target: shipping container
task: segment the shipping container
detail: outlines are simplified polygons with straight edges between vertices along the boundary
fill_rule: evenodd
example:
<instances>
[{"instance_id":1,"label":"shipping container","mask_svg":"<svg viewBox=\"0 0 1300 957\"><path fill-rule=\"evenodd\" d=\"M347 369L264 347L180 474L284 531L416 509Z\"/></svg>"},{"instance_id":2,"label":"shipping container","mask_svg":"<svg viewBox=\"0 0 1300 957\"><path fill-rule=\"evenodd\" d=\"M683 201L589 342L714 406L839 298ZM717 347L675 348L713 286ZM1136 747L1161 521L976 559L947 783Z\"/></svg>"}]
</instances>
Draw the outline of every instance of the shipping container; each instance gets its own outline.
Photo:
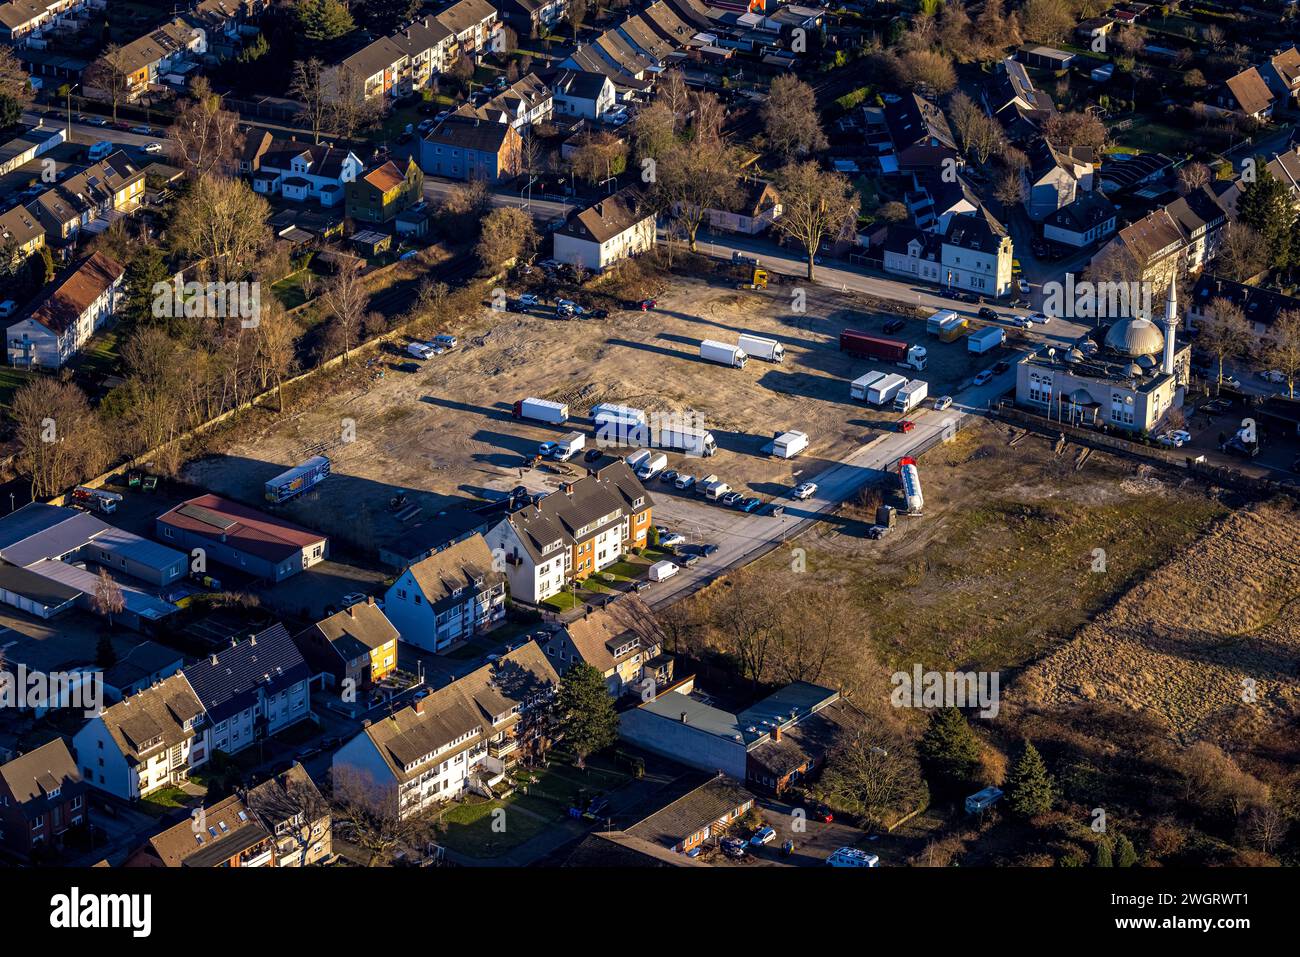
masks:
<instances>
[{"instance_id":1,"label":"shipping container","mask_svg":"<svg viewBox=\"0 0 1300 957\"><path fill-rule=\"evenodd\" d=\"M895 373L891 373L882 377L867 388L866 400L871 404L881 406L891 403L897 393L908 381L905 376Z\"/></svg>"}]
</instances>

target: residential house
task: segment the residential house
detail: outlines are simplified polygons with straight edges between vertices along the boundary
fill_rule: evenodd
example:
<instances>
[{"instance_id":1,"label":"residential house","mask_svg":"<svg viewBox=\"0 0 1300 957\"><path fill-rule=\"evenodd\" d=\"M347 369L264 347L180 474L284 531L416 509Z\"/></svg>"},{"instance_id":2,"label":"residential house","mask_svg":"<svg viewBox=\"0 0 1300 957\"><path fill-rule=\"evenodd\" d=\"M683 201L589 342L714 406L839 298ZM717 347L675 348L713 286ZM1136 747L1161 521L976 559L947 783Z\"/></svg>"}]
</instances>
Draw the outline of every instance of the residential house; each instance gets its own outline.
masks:
<instances>
[{"instance_id":1,"label":"residential house","mask_svg":"<svg viewBox=\"0 0 1300 957\"><path fill-rule=\"evenodd\" d=\"M1115 232L1117 221L1117 210L1099 190L1081 193L1075 201L1053 212L1043 221L1044 239L1080 249L1107 238Z\"/></svg>"},{"instance_id":2,"label":"residential house","mask_svg":"<svg viewBox=\"0 0 1300 957\"><path fill-rule=\"evenodd\" d=\"M1151 283L1156 290L1163 290L1174 277L1198 272L1217 252L1230 221L1230 209L1235 199L1236 187L1230 186L1216 194L1213 185L1207 185L1179 198L1120 229L1113 239L1093 258L1094 264L1121 253L1130 258L1138 279ZM1134 269L1127 268L1120 271L1127 275Z\"/></svg>"},{"instance_id":3,"label":"residential house","mask_svg":"<svg viewBox=\"0 0 1300 957\"><path fill-rule=\"evenodd\" d=\"M673 657L663 653L664 636L653 613L639 596L629 593L610 602L598 609L588 609L581 617L560 625L542 647L561 676L576 664L584 663L596 669L604 677L611 696L618 697L625 693L655 695L660 687L672 683Z\"/></svg>"},{"instance_id":4,"label":"residential house","mask_svg":"<svg viewBox=\"0 0 1300 957\"><path fill-rule=\"evenodd\" d=\"M1081 194L1093 188L1094 168L1093 158L1082 151L1070 152L1056 149L1045 137L1040 137L1028 152L1029 164L1019 173L1025 194L1024 205L1029 218L1040 223L1053 213L1075 201Z\"/></svg>"},{"instance_id":5,"label":"residential house","mask_svg":"<svg viewBox=\"0 0 1300 957\"><path fill-rule=\"evenodd\" d=\"M987 113L1000 122L1010 140L1017 142L1028 142L1040 132L1045 122L1057 110L1050 95L1036 89L1023 63L1009 57L1003 60L992 78L981 90L981 101Z\"/></svg>"},{"instance_id":6,"label":"residential house","mask_svg":"<svg viewBox=\"0 0 1300 957\"><path fill-rule=\"evenodd\" d=\"M333 856L332 837L332 815L330 807L302 765L296 761L288 770L248 790L243 796L244 803L251 813L272 836L274 844L273 864L279 867L300 867L318 864Z\"/></svg>"},{"instance_id":7,"label":"residential house","mask_svg":"<svg viewBox=\"0 0 1300 957\"><path fill-rule=\"evenodd\" d=\"M178 16L118 49L113 56L112 67L114 72L125 77L125 98L129 103L137 100L170 73L208 53L206 31L201 27ZM106 101L113 100L112 91L102 89L87 81L83 86L86 96Z\"/></svg>"},{"instance_id":8,"label":"residential house","mask_svg":"<svg viewBox=\"0 0 1300 957\"><path fill-rule=\"evenodd\" d=\"M771 181L745 176L739 182L735 193L725 209L710 208L705 211L709 228L715 231L754 236L766 232L780 217L782 210L780 197Z\"/></svg>"},{"instance_id":9,"label":"residential house","mask_svg":"<svg viewBox=\"0 0 1300 957\"><path fill-rule=\"evenodd\" d=\"M176 786L187 779L190 770L203 766L210 756L204 724L204 707L183 673L168 678L109 707L91 719L73 736L73 748L84 781L123 800L133 800L164 787Z\"/></svg>"},{"instance_id":10,"label":"residential house","mask_svg":"<svg viewBox=\"0 0 1300 957\"><path fill-rule=\"evenodd\" d=\"M492 662L439 688L408 707L370 724L335 752L331 769L335 793L354 794L403 819L464 795L469 789L485 795L522 756L540 756L549 745L551 730L549 708L559 677L535 642L529 641Z\"/></svg>"},{"instance_id":11,"label":"residential house","mask_svg":"<svg viewBox=\"0 0 1300 957\"><path fill-rule=\"evenodd\" d=\"M76 18L79 13L91 6L90 0L12 0L0 5L0 40L4 40L15 46L40 36Z\"/></svg>"},{"instance_id":12,"label":"residential house","mask_svg":"<svg viewBox=\"0 0 1300 957\"><path fill-rule=\"evenodd\" d=\"M437 175L460 180L481 179L491 184L515 177L521 168L522 137L510 123L495 122L477 116L453 115L435 126L420 143L420 165L426 174Z\"/></svg>"},{"instance_id":13,"label":"residential house","mask_svg":"<svg viewBox=\"0 0 1300 957\"><path fill-rule=\"evenodd\" d=\"M950 216L946 228L940 236L906 224L891 224L886 231L882 249L882 265L886 271L988 296L1003 296L1012 289L1013 244L1005 228L982 207L976 212Z\"/></svg>"},{"instance_id":14,"label":"residential house","mask_svg":"<svg viewBox=\"0 0 1300 957\"><path fill-rule=\"evenodd\" d=\"M1277 52L1261 65L1259 71L1273 94L1279 101L1294 103L1300 98L1300 52L1294 44L1285 50Z\"/></svg>"},{"instance_id":15,"label":"residential house","mask_svg":"<svg viewBox=\"0 0 1300 957\"><path fill-rule=\"evenodd\" d=\"M627 186L578 213L571 214L563 225L554 234L554 258L560 262L579 265L594 272L600 272L610 265L652 249L656 241L656 225L654 213L642 207L642 191L636 186Z\"/></svg>"},{"instance_id":16,"label":"residential house","mask_svg":"<svg viewBox=\"0 0 1300 957\"><path fill-rule=\"evenodd\" d=\"M392 159L345 185L345 210L349 218L369 223L382 224L390 222L407 209L423 200L424 175L413 158L408 158L404 170Z\"/></svg>"},{"instance_id":17,"label":"residential house","mask_svg":"<svg viewBox=\"0 0 1300 957\"><path fill-rule=\"evenodd\" d=\"M883 119L896 155L911 146L944 147L955 152L957 148L956 140L946 117L939 107L915 93L909 93L895 98L887 99L883 111ZM895 168L881 160L886 172L893 172Z\"/></svg>"},{"instance_id":18,"label":"residential house","mask_svg":"<svg viewBox=\"0 0 1300 957\"><path fill-rule=\"evenodd\" d=\"M344 203L345 185L356 181L362 174L365 165L353 152L344 148L290 141L277 141L261 158L257 171L251 175L254 191L264 195L279 195L288 200L299 202L315 200L328 209Z\"/></svg>"},{"instance_id":19,"label":"residential house","mask_svg":"<svg viewBox=\"0 0 1300 957\"><path fill-rule=\"evenodd\" d=\"M122 654L113 665L103 670L103 687L106 699L120 701L127 697L135 695L181 671L185 662L185 655L151 640L144 640Z\"/></svg>"},{"instance_id":20,"label":"residential house","mask_svg":"<svg viewBox=\"0 0 1300 957\"><path fill-rule=\"evenodd\" d=\"M508 123L516 129L522 131L550 119L553 108L553 94L546 84L534 74L530 73L509 86L486 103L481 109L492 119Z\"/></svg>"},{"instance_id":21,"label":"residential house","mask_svg":"<svg viewBox=\"0 0 1300 957\"><path fill-rule=\"evenodd\" d=\"M353 692L360 688L368 688L397 669L397 642L400 634L371 596L366 601L355 603L315 624L298 635L295 640L315 676L323 676L325 687L334 687Z\"/></svg>"},{"instance_id":22,"label":"residential house","mask_svg":"<svg viewBox=\"0 0 1300 957\"><path fill-rule=\"evenodd\" d=\"M119 150L104 159L45 191L27 205L28 212L34 216L45 231L46 241L53 245L62 246L79 238L82 232L99 233L140 206L145 190L145 174L132 163L124 151Z\"/></svg>"},{"instance_id":23,"label":"residential house","mask_svg":"<svg viewBox=\"0 0 1300 957\"><path fill-rule=\"evenodd\" d=\"M512 599L536 604L563 590L573 580L582 580L616 562L630 548L644 544L654 502L624 462L617 461L599 473L561 484L560 490L508 514L484 536L494 555L503 555Z\"/></svg>"},{"instance_id":24,"label":"residential house","mask_svg":"<svg viewBox=\"0 0 1300 957\"><path fill-rule=\"evenodd\" d=\"M697 692L692 679L688 679L620 715L620 735L625 741L700 770L722 774L778 794L816 773L839 742L844 730L860 726L865 716L833 690L804 682L793 682L746 709L735 712L716 707L708 697Z\"/></svg>"},{"instance_id":25,"label":"residential house","mask_svg":"<svg viewBox=\"0 0 1300 957\"><path fill-rule=\"evenodd\" d=\"M434 19L450 32L454 39L454 45L449 53L449 62L453 62L460 55L475 57L492 43L500 27L497 9L485 0L460 0L435 15Z\"/></svg>"},{"instance_id":26,"label":"residential house","mask_svg":"<svg viewBox=\"0 0 1300 957\"><path fill-rule=\"evenodd\" d=\"M245 135L237 156L237 171L239 175L250 177L260 169L262 159L272 147L276 141L269 130L258 130L254 128Z\"/></svg>"},{"instance_id":27,"label":"residential house","mask_svg":"<svg viewBox=\"0 0 1300 957\"><path fill-rule=\"evenodd\" d=\"M64 739L59 737L0 766L0 844L22 857L30 857L40 846L59 847L69 829L84 825L88 820L87 788Z\"/></svg>"},{"instance_id":28,"label":"residential house","mask_svg":"<svg viewBox=\"0 0 1300 957\"><path fill-rule=\"evenodd\" d=\"M498 7L502 17L508 25L512 27L521 38L540 36L547 29L556 32L553 28L563 19L568 7L568 0L502 0Z\"/></svg>"},{"instance_id":29,"label":"residential house","mask_svg":"<svg viewBox=\"0 0 1300 957\"><path fill-rule=\"evenodd\" d=\"M231 795L210 806L199 809L187 819L149 838L126 862L126 867L176 867L197 868L220 867L258 867L275 866L275 841L272 835L239 795Z\"/></svg>"},{"instance_id":30,"label":"residential house","mask_svg":"<svg viewBox=\"0 0 1300 957\"><path fill-rule=\"evenodd\" d=\"M1300 311L1300 298L1290 296L1268 289L1224 279L1207 272L1199 276L1191 292L1191 301L1187 307L1186 318L1189 330L1194 330L1201 321L1214 316L1213 302L1222 298L1240 309L1253 334L1261 339L1269 335L1278 318L1285 312Z\"/></svg>"},{"instance_id":31,"label":"residential house","mask_svg":"<svg viewBox=\"0 0 1300 957\"><path fill-rule=\"evenodd\" d=\"M454 644L487 632L496 627L505 617L506 578L483 536L476 533L429 556L407 568L394 582L385 595L385 612L404 641L431 652L444 652Z\"/></svg>"},{"instance_id":32,"label":"residential house","mask_svg":"<svg viewBox=\"0 0 1300 957\"><path fill-rule=\"evenodd\" d=\"M1210 103L1205 104L1212 111L1227 115L1234 115L1258 121L1262 121L1272 115L1276 97L1257 68L1251 67L1228 79L1218 90Z\"/></svg>"},{"instance_id":33,"label":"residential house","mask_svg":"<svg viewBox=\"0 0 1300 957\"><path fill-rule=\"evenodd\" d=\"M736 780L720 773L714 777L635 824L625 829L626 834L679 854L687 854L722 837L756 805L756 797Z\"/></svg>"},{"instance_id":34,"label":"residential house","mask_svg":"<svg viewBox=\"0 0 1300 957\"><path fill-rule=\"evenodd\" d=\"M202 547L208 559L271 581L281 581L328 558L328 541L325 537L277 517L272 517L243 505L212 494L206 494L186 501L159 516L155 521L156 537L189 552Z\"/></svg>"},{"instance_id":35,"label":"residential house","mask_svg":"<svg viewBox=\"0 0 1300 957\"><path fill-rule=\"evenodd\" d=\"M644 97L652 90L657 73L651 61L636 54L630 46L616 37L605 34L594 44L579 43L573 51L558 64L558 68L597 73L606 76L614 85L617 96L623 99Z\"/></svg>"},{"instance_id":36,"label":"residential house","mask_svg":"<svg viewBox=\"0 0 1300 957\"><path fill-rule=\"evenodd\" d=\"M185 668L182 673L203 707L207 738L211 750L233 754L310 717L310 670L283 624L277 624Z\"/></svg>"},{"instance_id":37,"label":"residential house","mask_svg":"<svg viewBox=\"0 0 1300 957\"><path fill-rule=\"evenodd\" d=\"M0 214L0 244L11 244L17 257L25 258L45 245L45 231L37 217L20 204Z\"/></svg>"},{"instance_id":38,"label":"residential house","mask_svg":"<svg viewBox=\"0 0 1300 957\"><path fill-rule=\"evenodd\" d=\"M562 116L581 118L596 121L601 120L616 104L616 87L606 74L573 69L561 69L551 79L554 112Z\"/></svg>"},{"instance_id":39,"label":"residential house","mask_svg":"<svg viewBox=\"0 0 1300 957\"><path fill-rule=\"evenodd\" d=\"M96 253L81 262L39 298L23 318L7 327L6 334L8 359L11 365L24 368L59 369L81 349L115 312L121 297L124 267L102 253Z\"/></svg>"}]
</instances>

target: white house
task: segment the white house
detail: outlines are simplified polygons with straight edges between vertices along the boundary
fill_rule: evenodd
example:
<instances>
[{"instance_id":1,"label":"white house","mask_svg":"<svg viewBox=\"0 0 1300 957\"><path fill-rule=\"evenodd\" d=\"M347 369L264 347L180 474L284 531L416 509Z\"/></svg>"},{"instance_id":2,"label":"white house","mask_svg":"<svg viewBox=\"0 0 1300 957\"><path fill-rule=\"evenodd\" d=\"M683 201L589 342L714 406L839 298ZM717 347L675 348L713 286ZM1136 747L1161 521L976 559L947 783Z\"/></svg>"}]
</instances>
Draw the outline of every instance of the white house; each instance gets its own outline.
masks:
<instances>
[{"instance_id":1,"label":"white house","mask_svg":"<svg viewBox=\"0 0 1300 957\"><path fill-rule=\"evenodd\" d=\"M317 144L307 144L290 141L275 143L265 154L252 178L254 190L265 195L280 195L289 200L301 202L316 200L324 207L332 207L344 203L346 183L355 182L364 170L363 162L349 150Z\"/></svg>"},{"instance_id":2,"label":"white house","mask_svg":"<svg viewBox=\"0 0 1300 957\"><path fill-rule=\"evenodd\" d=\"M1083 248L1110 236L1117 229L1117 214L1115 208L1100 190L1084 192L1072 203L1050 214L1044 221L1044 238L1076 248Z\"/></svg>"},{"instance_id":3,"label":"white house","mask_svg":"<svg viewBox=\"0 0 1300 957\"><path fill-rule=\"evenodd\" d=\"M1013 246L1007 230L982 208L977 213L952 215L942 236L907 225L891 225L886 233L882 256L884 269L889 272L935 283L949 288L965 290L988 296L1002 296L1012 289Z\"/></svg>"},{"instance_id":4,"label":"white house","mask_svg":"<svg viewBox=\"0 0 1300 957\"><path fill-rule=\"evenodd\" d=\"M609 77L599 73L568 69L559 71L551 85L554 101L554 113L564 116L584 118L590 120L599 120L616 105L616 87Z\"/></svg>"},{"instance_id":5,"label":"white house","mask_svg":"<svg viewBox=\"0 0 1300 957\"><path fill-rule=\"evenodd\" d=\"M133 800L166 786L176 786L187 778L189 771L205 764L210 756L203 706L184 675L179 673L117 703L90 719L73 737L73 747L84 781L123 800Z\"/></svg>"},{"instance_id":6,"label":"white house","mask_svg":"<svg viewBox=\"0 0 1300 957\"><path fill-rule=\"evenodd\" d=\"M545 745L544 726L539 720L560 679L535 642L529 641L499 659L457 679L388 717L377 719L335 752L332 765L334 791L347 790L404 819L464 795L469 789L487 795L522 753Z\"/></svg>"},{"instance_id":7,"label":"white house","mask_svg":"<svg viewBox=\"0 0 1300 957\"><path fill-rule=\"evenodd\" d=\"M491 119L508 123L518 131L550 119L553 108L553 93L536 75L528 74L491 99L483 108Z\"/></svg>"},{"instance_id":8,"label":"white house","mask_svg":"<svg viewBox=\"0 0 1300 957\"><path fill-rule=\"evenodd\" d=\"M1020 174L1025 195L1024 206L1029 217L1036 222L1044 220L1052 213L1072 203L1083 193L1093 188L1094 166L1089 158L1055 149L1044 137L1029 153L1029 164Z\"/></svg>"},{"instance_id":9,"label":"white house","mask_svg":"<svg viewBox=\"0 0 1300 957\"><path fill-rule=\"evenodd\" d=\"M476 534L429 556L406 569L386 592L384 606L385 615L397 630L402 640L431 652L444 652L454 643L491 630L505 618L506 576L494 568L493 556L483 536Z\"/></svg>"},{"instance_id":10,"label":"white house","mask_svg":"<svg viewBox=\"0 0 1300 957\"><path fill-rule=\"evenodd\" d=\"M554 234L554 258L560 262L579 265L593 271L601 271L610 265L653 248L656 238L655 215L640 207L641 194L636 186L624 188L571 217Z\"/></svg>"},{"instance_id":11,"label":"white house","mask_svg":"<svg viewBox=\"0 0 1300 957\"><path fill-rule=\"evenodd\" d=\"M124 270L122 265L99 252L84 261L65 277L23 318L6 329L9 364L20 367L59 368L79 351L82 347L115 311L120 301Z\"/></svg>"}]
</instances>

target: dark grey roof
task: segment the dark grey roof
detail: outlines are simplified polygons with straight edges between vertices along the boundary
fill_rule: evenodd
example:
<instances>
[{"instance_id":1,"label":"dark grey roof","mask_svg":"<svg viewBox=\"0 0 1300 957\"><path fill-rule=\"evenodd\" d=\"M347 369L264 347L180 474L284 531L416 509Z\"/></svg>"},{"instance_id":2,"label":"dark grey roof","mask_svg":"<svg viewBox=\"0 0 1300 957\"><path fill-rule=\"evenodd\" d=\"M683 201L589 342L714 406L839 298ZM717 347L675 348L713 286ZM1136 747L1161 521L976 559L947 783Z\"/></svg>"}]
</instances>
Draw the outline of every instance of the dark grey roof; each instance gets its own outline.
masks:
<instances>
[{"instance_id":1,"label":"dark grey roof","mask_svg":"<svg viewBox=\"0 0 1300 957\"><path fill-rule=\"evenodd\" d=\"M1085 232L1107 221L1116 217L1116 209L1100 191L1093 190L1081 193L1076 200L1052 213L1047 219L1048 224L1079 232Z\"/></svg>"},{"instance_id":2,"label":"dark grey roof","mask_svg":"<svg viewBox=\"0 0 1300 957\"><path fill-rule=\"evenodd\" d=\"M46 609L54 608L74 600L81 595L80 591L62 583L34 573L23 568L6 564L0 564L0 588L28 599Z\"/></svg>"},{"instance_id":3,"label":"dark grey roof","mask_svg":"<svg viewBox=\"0 0 1300 957\"><path fill-rule=\"evenodd\" d=\"M946 118L938 107L913 92L902 96L895 102L886 103L883 114L896 150L932 138L941 144L956 149L956 143L953 134Z\"/></svg>"},{"instance_id":4,"label":"dark grey roof","mask_svg":"<svg viewBox=\"0 0 1300 957\"><path fill-rule=\"evenodd\" d=\"M108 530L110 526L89 514L75 509L41 503L30 503L0 520L0 557L13 564L26 566L45 558L63 555L83 545L96 535Z\"/></svg>"},{"instance_id":5,"label":"dark grey roof","mask_svg":"<svg viewBox=\"0 0 1300 957\"><path fill-rule=\"evenodd\" d=\"M671 848L690 836L737 810L753 803L755 797L736 780L720 774L713 779L627 829L627 833L656 845Z\"/></svg>"},{"instance_id":6,"label":"dark grey roof","mask_svg":"<svg viewBox=\"0 0 1300 957\"><path fill-rule=\"evenodd\" d=\"M65 740L59 737L0 766L0 777L16 802L22 805L25 814L31 818L43 812L51 801L50 794L56 791L60 792L54 803L61 803L84 789L81 776Z\"/></svg>"},{"instance_id":7,"label":"dark grey roof","mask_svg":"<svg viewBox=\"0 0 1300 957\"><path fill-rule=\"evenodd\" d=\"M258 687L262 687L269 696L308 678L310 670L283 624L277 623L252 637L186 668L183 673L213 722L219 722L252 706L256 699Z\"/></svg>"}]
</instances>

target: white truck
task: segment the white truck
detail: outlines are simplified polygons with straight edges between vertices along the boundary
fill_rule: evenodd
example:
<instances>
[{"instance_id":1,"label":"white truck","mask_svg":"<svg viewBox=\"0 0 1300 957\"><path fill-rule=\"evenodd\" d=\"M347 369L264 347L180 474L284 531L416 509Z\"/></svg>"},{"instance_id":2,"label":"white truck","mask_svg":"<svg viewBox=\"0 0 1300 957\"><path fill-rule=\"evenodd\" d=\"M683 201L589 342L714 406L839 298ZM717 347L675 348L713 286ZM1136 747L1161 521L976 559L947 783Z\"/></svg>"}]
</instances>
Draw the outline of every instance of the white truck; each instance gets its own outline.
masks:
<instances>
[{"instance_id":1,"label":"white truck","mask_svg":"<svg viewBox=\"0 0 1300 957\"><path fill-rule=\"evenodd\" d=\"M735 368L743 368L747 362L748 356L746 352L738 346L728 344L712 340L703 340L700 345L700 357L705 360Z\"/></svg>"},{"instance_id":2,"label":"white truck","mask_svg":"<svg viewBox=\"0 0 1300 957\"><path fill-rule=\"evenodd\" d=\"M529 397L515 402L513 408L513 416L518 419L528 419L551 424L563 424L569 417L569 410L566 404Z\"/></svg>"},{"instance_id":3,"label":"white truck","mask_svg":"<svg viewBox=\"0 0 1300 957\"><path fill-rule=\"evenodd\" d=\"M865 374L852 382L850 388L850 392L851 398L858 400L865 400L870 386L877 381L885 377L886 373L879 371L873 371Z\"/></svg>"},{"instance_id":4,"label":"white truck","mask_svg":"<svg viewBox=\"0 0 1300 957\"><path fill-rule=\"evenodd\" d=\"M883 406L891 402L897 393L908 381L905 376L895 373L890 373L877 380L868 387L866 397L868 403L878 406Z\"/></svg>"},{"instance_id":5,"label":"white truck","mask_svg":"<svg viewBox=\"0 0 1300 957\"><path fill-rule=\"evenodd\" d=\"M635 467L636 476L643 482L648 481L660 473L667 466L668 458L661 452L648 456Z\"/></svg>"},{"instance_id":6,"label":"white truck","mask_svg":"<svg viewBox=\"0 0 1300 957\"><path fill-rule=\"evenodd\" d=\"M979 330L968 337L968 352L974 354L983 354L1004 344L1006 340L1005 330L1000 327L990 326Z\"/></svg>"},{"instance_id":7,"label":"white truck","mask_svg":"<svg viewBox=\"0 0 1300 957\"><path fill-rule=\"evenodd\" d=\"M783 363L784 351L782 344L773 339L749 334L742 333L738 338L737 347L744 351L747 355L775 363Z\"/></svg>"},{"instance_id":8,"label":"white truck","mask_svg":"<svg viewBox=\"0 0 1300 957\"><path fill-rule=\"evenodd\" d=\"M634 471L638 469L640 465L650 458L652 454L649 450L641 449L626 457L624 462Z\"/></svg>"},{"instance_id":9,"label":"white truck","mask_svg":"<svg viewBox=\"0 0 1300 957\"><path fill-rule=\"evenodd\" d=\"M585 434L578 432L572 432L559 439L553 452L553 458L557 461L566 461L571 458L585 447L586 441Z\"/></svg>"},{"instance_id":10,"label":"white truck","mask_svg":"<svg viewBox=\"0 0 1300 957\"><path fill-rule=\"evenodd\" d=\"M688 456L707 457L714 455L717 450L716 442L712 433L706 430L677 426L662 427L658 430L654 444L659 448L682 451Z\"/></svg>"},{"instance_id":11,"label":"white truck","mask_svg":"<svg viewBox=\"0 0 1300 957\"><path fill-rule=\"evenodd\" d=\"M775 434L772 447L772 454L777 457L789 459L796 456L806 449L809 443L809 438L805 432L790 430Z\"/></svg>"},{"instance_id":12,"label":"white truck","mask_svg":"<svg viewBox=\"0 0 1300 957\"><path fill-rule=\"evenodd\" d=\"M705 487L704 497L711 501L717 501L732 490L730 486L726 483L721 481L714 481Z\"/></svg>"},{"instance_id":13,"label":"white truck","mask_svg":"<svg viewBox=\"0 0 1300 957\"><path fill-rule=\"evenodd\" d=\"M679 566L670 561L662 560L651 565L648 571L648 577L651 582L661 582L675 575L679 570Z\"/></svg>"},{"instance_id":14,"label":"white truck","mask_svg":"<svg viewBox=\"0 0 1300 957\"><path fill-rule=\"evenodd\" d=\"M928 396L928 383L922 380L915 379L908 381L894 396L894 411L902 413L909 412L918 406Z\"/></svg>"},{"instance_id":15,"label":"white truck","mask_svg":"<svg viewBox=\"0 0 1300 957\"><path fill-rule=\"evenodd\" d=\"M643 410L610 403L602 403L593 407L590 412L598 437L603 444L612 445L643 445L649 442L648 418Z\"/></svg>"}]
</instances>

